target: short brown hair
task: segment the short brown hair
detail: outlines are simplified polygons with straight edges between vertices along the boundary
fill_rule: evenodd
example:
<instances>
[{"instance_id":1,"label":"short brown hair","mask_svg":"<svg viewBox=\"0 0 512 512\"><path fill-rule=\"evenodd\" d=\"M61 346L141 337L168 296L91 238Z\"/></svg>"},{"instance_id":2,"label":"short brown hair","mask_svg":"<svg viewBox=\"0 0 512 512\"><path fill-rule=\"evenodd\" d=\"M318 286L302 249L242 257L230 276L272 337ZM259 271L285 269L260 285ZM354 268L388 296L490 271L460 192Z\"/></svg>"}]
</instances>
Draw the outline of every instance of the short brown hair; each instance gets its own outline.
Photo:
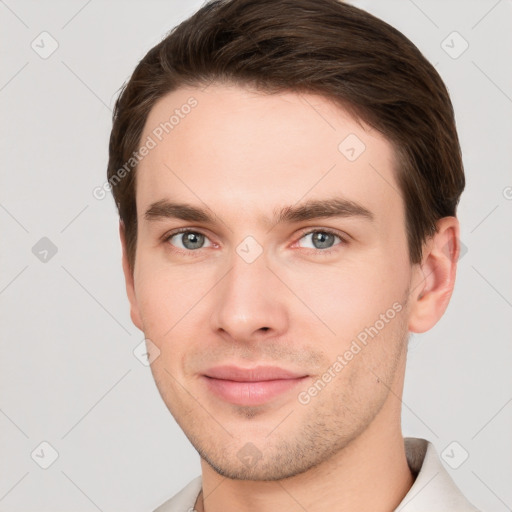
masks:
<instances>
[{"instance_id":1,"label":"short brown hair","mask_svg":"<svg viewBox=\"0 0 512 512\"><path fill-rule=\"evenodd\" d=\"M119 179L119 169L126 168L132 154L138 149L143 129L150 110L160 98L182 86L201 86L217 81L252 87L265 92L290 91L319 94L334 101L354 116L381 132L394 147L397 165L396 176L404 202L410 262L421 262L423 243L436 232L436 221L445 216L454 216L465 182L461 153L449 94L440 76L412 42L393 27L363 10L336 0L212 0L175 28L140 61L130 79L123 87L115 105L109 148L108 177L121 219L125 225L128 259L133 271L137 234L137 213L135 197L136 163Z\"/></svg>"}]
</instances>

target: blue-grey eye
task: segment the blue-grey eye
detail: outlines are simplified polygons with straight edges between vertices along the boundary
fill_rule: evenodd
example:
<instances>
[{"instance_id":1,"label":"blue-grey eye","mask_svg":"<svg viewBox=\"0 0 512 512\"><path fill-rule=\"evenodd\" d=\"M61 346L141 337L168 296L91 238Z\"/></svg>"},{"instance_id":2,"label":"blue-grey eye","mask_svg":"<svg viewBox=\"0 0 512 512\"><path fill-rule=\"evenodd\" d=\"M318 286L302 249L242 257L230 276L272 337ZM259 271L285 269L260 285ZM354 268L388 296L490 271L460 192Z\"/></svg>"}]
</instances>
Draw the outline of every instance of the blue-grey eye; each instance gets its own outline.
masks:
<instances>
[{"instance_id":1,"label":"blue-grey eye","mask_svg":"<svg viewBox=\"0 0 512 512\"><path fill-rule=\"evenodd\" d=\"M209 245L205 245L205 242L209 242L206 236L200 233L191 231L187 231L174 234L169 238L169 242L173 245L181 249L191 250L195 250L200 249Z\"/></svg>"},{"instance_id":2,"label":"blue-grey eye","mask_svg":"<svg viewBox=\"0 0 512 512\"><path fill-rule=\"evenodd\" d=\"M313 231L305 235L300 239L306 241L307 245L300 244L301 248L302 247L317 249L328 249L334 246L337 240L341 243L341 238L335 234L323 231Z\"/></svg>"}]
</instances>

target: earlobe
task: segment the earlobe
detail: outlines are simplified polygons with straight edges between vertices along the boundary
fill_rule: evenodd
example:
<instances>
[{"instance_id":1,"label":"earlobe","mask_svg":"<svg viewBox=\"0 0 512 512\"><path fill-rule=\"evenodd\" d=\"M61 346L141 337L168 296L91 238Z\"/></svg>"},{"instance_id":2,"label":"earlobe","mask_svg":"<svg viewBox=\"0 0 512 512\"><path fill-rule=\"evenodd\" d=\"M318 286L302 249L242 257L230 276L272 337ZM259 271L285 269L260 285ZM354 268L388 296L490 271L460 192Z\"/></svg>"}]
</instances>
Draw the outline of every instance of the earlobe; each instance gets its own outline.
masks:
<instances>
[{"instance_id":1,"label":"earlobe","mask_svg":"<svg viewBox=\"0 0 512 512\"><path fill-rule=\"evenodd\" d=\"M438 221L436 234L425 244L423 260L417 267L412 285L411 298L411 310L409 318L409 331L417 333L428 331L437 323L444 313L447 307L453 291L456 274L456 268L460 250L459 233L459 223L455 217L444 217Z\"/></svg>"},{"instance_id":2,"label":"earlobe","mask_svg":"<svg viewBox=\"0 0 512 512\"><path fill-rule=\"evenodd\" d=\"M130 266L127 254L127 247L126 243L124 222L120 219L119 227L119 231L122 248L122 264L125 281L127 295L130 303L130 316L134 324L139 330L143 331L138 305L135 292L134 277L134 273Z\"/></svg>"}]
</instances>

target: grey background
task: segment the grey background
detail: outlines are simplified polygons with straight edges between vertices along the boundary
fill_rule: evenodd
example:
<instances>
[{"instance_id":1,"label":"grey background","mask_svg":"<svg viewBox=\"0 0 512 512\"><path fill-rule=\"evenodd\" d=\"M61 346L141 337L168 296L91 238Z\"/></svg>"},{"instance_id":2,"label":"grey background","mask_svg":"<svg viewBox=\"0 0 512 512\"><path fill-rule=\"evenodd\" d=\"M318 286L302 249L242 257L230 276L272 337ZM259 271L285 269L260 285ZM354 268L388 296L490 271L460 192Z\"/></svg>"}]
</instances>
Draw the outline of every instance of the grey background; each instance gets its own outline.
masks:
<instances>
[{"instance_id":1,"label":"grey background","mask_svg":"<svg viewBox=\"0 0 512 512\"><path fill-rule=\"evenodd\" d=\"M0 215L2 246L0 266L0 444L0 511L150 511L199 473L199 458L162 403L149 370L132 353L144 337L130 322L121 269L116 213L111 196L97 201L91 191L104 183L112 107L119 87L129 76L138 61L172 27L199 7L202 1L0 1L0 48L1 164ZM412 337L403 403L403 434L433 441L450 473L469 499L482 510L501 512L512 508L512 387L511 382L512 272L511 268L512 178L510 171L512 131L512 2L504 0L469 1L377 0L353 2L392 24L411 38L436 67L449 88L455 108L468 182L460 205L461 239L468 252L460 259L456 289L446 315L432 331ZM43 469L39 465L51 462L51 449L42 443L46 441L60 454L50 467ZM55 52L44 60L38 52L49 51L53 43L45 31L59 44Z\"/></svg>"}]
</instances>

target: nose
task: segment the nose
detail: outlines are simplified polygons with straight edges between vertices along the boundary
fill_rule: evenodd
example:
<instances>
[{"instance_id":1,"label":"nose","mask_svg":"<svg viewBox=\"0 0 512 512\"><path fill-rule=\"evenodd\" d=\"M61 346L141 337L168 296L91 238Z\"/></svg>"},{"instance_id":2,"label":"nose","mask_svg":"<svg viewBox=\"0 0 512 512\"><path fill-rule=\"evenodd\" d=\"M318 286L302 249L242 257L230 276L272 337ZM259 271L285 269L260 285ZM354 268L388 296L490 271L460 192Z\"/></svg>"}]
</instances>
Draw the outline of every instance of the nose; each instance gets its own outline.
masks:
<instances>
[{"instance_id":1,"label":"nose","mask_svg":"<svg viewBox=\"0 0 512 512\"><path fill-rule=\"evenodd\" d=\"M210 318L212 329L226 339L232 342L251 342L283 335L288 328L289 320L289 309L286 302L289 299L275 273L268 268L266 259L264 254L252 263L248 263L234 253L231 269L215 288L214 311Z\"/></svg>"}]
</instances>

